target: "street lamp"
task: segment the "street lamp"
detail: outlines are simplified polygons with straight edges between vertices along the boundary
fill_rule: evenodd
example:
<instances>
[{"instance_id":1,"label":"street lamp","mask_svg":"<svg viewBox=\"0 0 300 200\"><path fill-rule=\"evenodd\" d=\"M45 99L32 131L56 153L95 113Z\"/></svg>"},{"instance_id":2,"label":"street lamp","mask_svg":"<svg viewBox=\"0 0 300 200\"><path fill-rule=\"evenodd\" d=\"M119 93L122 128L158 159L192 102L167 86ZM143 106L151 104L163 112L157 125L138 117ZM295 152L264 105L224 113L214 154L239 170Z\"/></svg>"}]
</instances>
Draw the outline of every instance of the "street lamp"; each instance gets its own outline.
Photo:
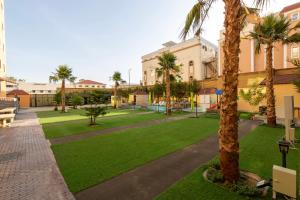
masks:
<instances>
[{"instance_id":1,"label":"street lamp","mask_svg":"<svg viewBox=\"0 0 300 200\"><path fill-rule=\"evenodd\" d=\"M290 143L283 138L282 140L278 141L279 149L282 154L282 167L285 167L286 169L286 155L288 154L289 148Z\"/></svg>"}]
</instances>

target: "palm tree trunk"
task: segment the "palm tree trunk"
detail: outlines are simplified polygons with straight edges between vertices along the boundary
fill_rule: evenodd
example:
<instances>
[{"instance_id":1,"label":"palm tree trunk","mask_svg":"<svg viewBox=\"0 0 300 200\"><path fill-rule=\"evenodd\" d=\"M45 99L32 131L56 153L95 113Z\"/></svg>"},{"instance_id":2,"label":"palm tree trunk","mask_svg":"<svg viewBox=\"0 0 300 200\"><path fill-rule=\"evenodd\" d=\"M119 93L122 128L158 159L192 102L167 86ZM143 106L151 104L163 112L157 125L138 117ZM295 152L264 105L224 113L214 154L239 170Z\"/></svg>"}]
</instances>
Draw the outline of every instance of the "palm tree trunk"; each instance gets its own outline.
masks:
<instances>
[{"instance_id":1,"label":"palm tree trunk","mask_svg":"<svg viewBox=\"0 0 300 200\"><path fill-rule=\"evenodd\" d=\"M171 105L170 90L170 74L169 70L166 70L166 114L169 115L171 114Z\"/></svg>"},{"instance_id":2,"label":"palm tree trunk","mask_svg":"<svg viewBox=\"0 0 300 200\"><path fill-rule=\"evenodd\" d=\"M239 169L239 153L238 130L237 101L237 95L239 60L239 54L240 34L242 27L239 18L241 11L241 4L240 0L224 0L225 6L225 19L224 23L225 31L225 40L223 49L224 55L223 85L223 95L221 101L221 115L219 135L219 139L220 161L222 173L226 184L231 184L237 182L240 176Z\"/></svg>"},{"instance_id":3,"label":"palm tree trunk","mask_svg":"<svg viewBox=\"0 0 300 200\"><path fill-rule=\"evenodd\" d=\"M275 101L274 91L273 82L273 66L272 62L273 56L273 52L272 54L273 47L272 45L268 45L266 51L267 55L265 56L267 57L266 70L267 75L266 76L266 88L267 106L267 124L270 126L276 126L276 120Z\"/></svg>"},{"instance_id":4,"label":"palm tree trunk","mask_svg":"<svg viewBox=\"0 0 300 200\"><path fill-rule=\"evenodd\" d=\"M115 83L114 92L114 109L118 108L117 107L117 83Z\"/></svg>"},{"instance_id":5,"label":"palm tree trunk","mask_svg":"<svg viewBox=\"0 0 300 200\"><path fill-rule=\"evenodd\" d=\"M61 91L61 98L62 108L62 112L65 112L65 81L63 78L62 82Z\"/></svg>"}]
</instances>

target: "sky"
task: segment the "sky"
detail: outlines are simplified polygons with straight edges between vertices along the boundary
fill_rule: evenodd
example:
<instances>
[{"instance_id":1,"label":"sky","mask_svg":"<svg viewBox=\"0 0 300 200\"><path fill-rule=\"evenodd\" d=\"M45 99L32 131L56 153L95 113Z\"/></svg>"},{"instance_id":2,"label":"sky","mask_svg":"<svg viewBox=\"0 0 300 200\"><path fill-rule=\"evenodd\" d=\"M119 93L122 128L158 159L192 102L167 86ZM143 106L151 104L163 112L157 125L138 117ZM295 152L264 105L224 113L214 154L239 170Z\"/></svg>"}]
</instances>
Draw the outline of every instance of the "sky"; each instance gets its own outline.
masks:
<instances>
[{"instance_id":1,"label":"sky","mask_svg":"<svg viewBox=\"0 0 300 200\"><path fill-rule=\"evenodd\" d=\"M73 70L73 74L80 79L90 79L111 85L112 83L109 79L115 71L121 71L123 80L129 81L128 73L130 68L131 83L139 83L142 77L142 71L141 56L161 48L163 43L170 41L180 42L179 34L183 26L186 15L196 0L87 0L6 0L5 5L6 50L7 62L7 76L13 76L19 79L24 79L29 82L48 82L48 78L58 65L67 63ZM224 16L223 1L219 0L213 6L203 27L204 30L202 36L213 43L218 44L219 32L223 27ZM298 2L300 0L270 0L270 3L264 13L275 12L279 11L285 6ZM252 0L244 1L250 5Z\"/></svg>"}]
</instances>

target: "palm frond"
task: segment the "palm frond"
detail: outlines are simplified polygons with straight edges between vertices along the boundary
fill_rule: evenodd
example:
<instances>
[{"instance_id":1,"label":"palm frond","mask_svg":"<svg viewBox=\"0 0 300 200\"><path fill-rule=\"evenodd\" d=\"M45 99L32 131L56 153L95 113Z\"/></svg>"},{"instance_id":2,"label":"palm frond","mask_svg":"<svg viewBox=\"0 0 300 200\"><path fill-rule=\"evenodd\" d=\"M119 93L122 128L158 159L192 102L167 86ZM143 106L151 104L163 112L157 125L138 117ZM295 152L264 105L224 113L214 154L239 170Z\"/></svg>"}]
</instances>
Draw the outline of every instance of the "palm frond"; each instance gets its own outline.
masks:
<instances>
[{"instance_id":1,"label":"palm frond","mask_svg":"<svg viewBox=\"0 0 300 200\"><path fill-rule=\"evenodd\" d=\"M300 42L300 33L295 33L291 35L292 36L287 37L285 41L283 42L286 43L296 43Z\"/></svg>"},{"instance_id":2,"label":"palm frond","mask_svg":"<svg viewBox=\"0 0 300 200\"><path fill-rule=\"evenodd\" d=\"M270 1L271 0L254 0L253 3L256 8L261 9L268 6L268 5Z\"/></svg>"},{"instance_id":3,"label":"palm frond","mask_svg":"<svg viewBox=\"0 0 300 200\"><path fill-rule=\"evenodd\" d=\"M208 17L208 13L212 5L216 0L199 0L199 2L192 7L186 18L184 27L182 31L181 30L180 38L185 39L186 39L191 30L197 36L199 36L201 32L202 27L204 20Z\"/></svg>"}]
</instances>

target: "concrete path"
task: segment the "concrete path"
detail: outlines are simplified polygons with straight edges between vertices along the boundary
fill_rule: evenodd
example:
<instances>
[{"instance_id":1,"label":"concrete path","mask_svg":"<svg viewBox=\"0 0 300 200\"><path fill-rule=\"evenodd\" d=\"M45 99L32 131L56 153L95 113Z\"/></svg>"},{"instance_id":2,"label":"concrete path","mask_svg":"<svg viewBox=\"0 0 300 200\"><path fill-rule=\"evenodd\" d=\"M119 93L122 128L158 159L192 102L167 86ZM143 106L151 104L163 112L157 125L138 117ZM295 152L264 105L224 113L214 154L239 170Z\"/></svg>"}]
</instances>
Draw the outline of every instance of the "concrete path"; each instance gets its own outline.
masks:
<instances>
[{"instance_id":1,"label":"concrete path","mask_svg":"<svg viewBox=\"0 0 300 200\"><path fill-rule=\"evenodd\" d=\"M119 131L122 131L134 128L140 128L144 127L151 126L167 122L175 121L185 119L195 115L192 114L188 114L186 115L182 115L173 117L169 117L162 119L152 120L139 123L135 124L128 125L111 128L106 129L102 130L85 133L80 134L76 135L71 135L63 137L56 138L50 139L50 143L53 145L62 144L64 143L76 141L92 137L99 135L108 134Z\"/></svg>"},{"instance_id":2,"label":"concrete path","mask_svg":"<svg viewBox=\"0 0 300 200\"><path fill-rule=\"evenodd\" d=\"M123 174L108 181L75 194L76 200L145 200L150 200L154 198L173 184L213 158L218 154L218 136L214 135L203 140L197 144L192 145L184 149L171 154L162 158ZM261 123L258 121L245 121L240 123L239 132L240 137L242 137L255 128Z\"/></svg>"},{"instance_id":3,"label":"concrete path","mask_svg":"<svg viewBox=\"0 0 300 200\"><path fill-rule=\"evenodd\" d=\"M37 118L34 113L19 113L11 128L0 128L0 200L74 200L74 196L70 193L58 168L52 152L49 143L45 138L41 126L39 126Z\"/></svg>"}]
</instances>

